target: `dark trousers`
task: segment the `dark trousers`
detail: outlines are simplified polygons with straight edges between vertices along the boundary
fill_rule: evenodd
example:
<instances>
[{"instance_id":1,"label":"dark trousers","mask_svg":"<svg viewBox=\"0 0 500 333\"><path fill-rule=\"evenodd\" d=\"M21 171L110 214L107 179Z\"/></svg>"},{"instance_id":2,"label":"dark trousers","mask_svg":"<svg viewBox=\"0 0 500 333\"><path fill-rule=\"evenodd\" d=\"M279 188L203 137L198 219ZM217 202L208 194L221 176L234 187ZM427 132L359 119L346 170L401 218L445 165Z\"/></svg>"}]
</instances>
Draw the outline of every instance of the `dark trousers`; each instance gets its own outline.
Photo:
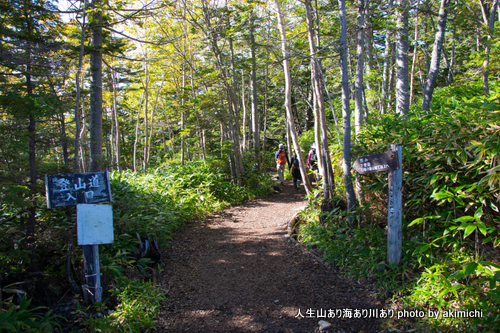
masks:
<instances>
[{"instance_id":1,"label":"dark trousers","mask_svg":"<svg viewBox=\"0 0 500 333\"><path fill-rule=\"evenodd\" d=\"M298 184L300 184L301 180L301 177L293 177L293 182L294 188L297 188Z\"/></svg>"}]
</instances>

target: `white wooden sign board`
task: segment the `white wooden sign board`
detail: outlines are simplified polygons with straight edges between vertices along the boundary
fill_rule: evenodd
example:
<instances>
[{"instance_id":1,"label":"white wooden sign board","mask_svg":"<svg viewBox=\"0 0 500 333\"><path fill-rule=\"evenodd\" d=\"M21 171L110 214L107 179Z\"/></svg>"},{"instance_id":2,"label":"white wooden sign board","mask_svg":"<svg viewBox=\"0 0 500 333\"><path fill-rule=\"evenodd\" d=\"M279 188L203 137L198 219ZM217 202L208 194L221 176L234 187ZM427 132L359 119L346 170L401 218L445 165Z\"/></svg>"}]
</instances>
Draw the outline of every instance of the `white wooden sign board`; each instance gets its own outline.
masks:
<instances>
[{"instance_id":1,"label":"white wooden sign board","mask_svg":"<svg viewBox=\"0 0 500 333\"><path fill-rule=\"evenodd\" d=\"M113 220L112 205L82 204L77 204L77 231L78 245L96 245L113 243L114 238L113 225Z\"/></svg>"}]
</instances>

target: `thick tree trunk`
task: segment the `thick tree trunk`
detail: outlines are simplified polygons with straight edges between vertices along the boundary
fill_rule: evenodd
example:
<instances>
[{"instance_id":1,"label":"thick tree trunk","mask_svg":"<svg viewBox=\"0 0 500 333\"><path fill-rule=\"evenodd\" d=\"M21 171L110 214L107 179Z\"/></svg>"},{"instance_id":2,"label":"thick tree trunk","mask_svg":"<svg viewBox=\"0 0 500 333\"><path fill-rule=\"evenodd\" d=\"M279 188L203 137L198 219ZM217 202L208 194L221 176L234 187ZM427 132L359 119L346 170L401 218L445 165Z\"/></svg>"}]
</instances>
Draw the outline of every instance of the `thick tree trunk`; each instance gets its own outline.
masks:
<instances>
[{"instance_id":1,"label":"thick tree trunk","mask_svg":"<svg viewBox=\"0 0 500 333\"><path fill-rule=\"evenodd\" d=\"M436 83L439 71L439 67L445 34L447 14L447 7L449 6L450 0L441 0L441 3L435 38L432 55L430 69L427 78L427 80L423 94L422 110L429 110L432 98L433 91Z\"/></svg>"},{"instance_id":2,"label":"thick tree trunk","mask_svg":"<svg viewBox=\"0 0 500 333\"><path fill-rule=\"evenodd\" d=\"M409 0L397 0L396 17L397 17L396 42L396 113L403 115L406 115L409 111L409 84L408 61L408 22Z\"/></svg>"},{"instance_id":3,"label":"thick tree trunk","mask_svg":"<svg viewBox=\"0 0 500 333\"><path fill-rule=\"evenodd\" d=\"M348 72L347 65L347 43L346 39L347 27L346 17L345 0L339 0L339 16L341 21L340 42L341 73L342 95L343 125L343 165L344 181L346 190L347 206L348 212L353 212L356 208L355 194L351 178L351 154L350 150L351 146L351 132L350 117L349 94ZM352 226L354 223L353 218L349 217L348 221Z\"/></svg>"},{"instance_id":4,"label":"thick tree trunk","mask_svg":"<svg viewBox=\"0 0 500 333\"><path fill-rule=\"evenodd\" d=\"M283 60L283 64L285 79L285 107L287 114L288 121L290 125L291 133L295 149L296 155L300 162L304 161L292 119L291 102L291 79L289 66L288 59L287 42L286 35L283 18L279 2L279 0L275 0L275 4L277 8L278 28L280 32ZM307 195L310 195L312 190L307 174L304 163L300 163L300 168L302 179L304 183L304 187Z\"/></svg>"}]
</instances>

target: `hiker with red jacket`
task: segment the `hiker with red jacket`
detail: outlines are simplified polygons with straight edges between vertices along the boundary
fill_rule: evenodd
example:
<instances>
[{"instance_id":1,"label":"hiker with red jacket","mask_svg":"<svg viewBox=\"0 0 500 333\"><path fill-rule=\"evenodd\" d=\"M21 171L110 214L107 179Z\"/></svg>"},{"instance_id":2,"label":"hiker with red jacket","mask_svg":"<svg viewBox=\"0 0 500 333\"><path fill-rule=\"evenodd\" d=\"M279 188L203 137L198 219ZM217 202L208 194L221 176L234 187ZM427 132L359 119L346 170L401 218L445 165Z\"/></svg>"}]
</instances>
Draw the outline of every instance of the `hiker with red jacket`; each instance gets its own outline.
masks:
<instances>
[{"instance_id":1,"label":"hiker with red jacket","mask_svg":"<svg viewBox=\"0 0 500 333\"><path fill-rule=\"evenodd\" d=\"M284 173L286 162L290 167L290 163L286 152L283 144L279 144L279 149L276 153L275 156L275 160L277 164L277 173L278 171L279 180L281 183L281 185L283 185L284 179Z\"/></svg>"}]
</instances>

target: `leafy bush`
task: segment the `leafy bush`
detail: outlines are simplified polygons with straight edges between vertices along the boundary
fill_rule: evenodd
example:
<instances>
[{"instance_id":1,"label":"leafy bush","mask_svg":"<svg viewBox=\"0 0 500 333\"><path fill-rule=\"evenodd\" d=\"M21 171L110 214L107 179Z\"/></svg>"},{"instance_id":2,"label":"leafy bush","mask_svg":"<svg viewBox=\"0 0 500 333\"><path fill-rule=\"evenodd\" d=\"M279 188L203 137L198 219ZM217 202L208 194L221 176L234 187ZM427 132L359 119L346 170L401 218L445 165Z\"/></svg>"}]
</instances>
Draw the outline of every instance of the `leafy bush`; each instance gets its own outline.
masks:
<instances>
[{"instance_id":1,"label":"leafy bush","mask_svg":"<svg viewBox=\"0 0 500 333\"><path fill-rule=\"evenodd\" d=\"M112 313L106 316L100 317L92 317L85 322L92 332L141 332L150 329L154 329L155 325L154 318L158 315L160 304L165 301L165 292L160 288L152 286L150 282L144 282L121 277L117 281L114 285L114 289L109 292L118 299L118 305Z\"/></svg>"},{"instance_id":2,"label":"leafy bush","mask_svg":"<svg viewBox=\"0 0 500 333\"><path fill-rule=\"evenodd\" d=\"M487 99L480 97L459 100L454 96L459 92L455 86L452 95L448 89L437 90L433 102L440 107L431 112L414 111L404 118L394 114L385 115L367 125L353 147L353 157L386 151L389 143L403 143L403 257L401 266L394 269L386 267L387 173L379 173L357 177L364 187L367 210L362 213L366 221L361 228L351 228L337 221L345 219L345 212L335 212L328 217L329 222L323 226L313 220L302 226L301 240L324 251L326 257L354 277L368 279L373 282L381 294L388 296L392 294L396 302L407 308L429 309L443 312L450 310L480 310L485 318L424 318L420 324L425 325L423 330L436 329L448 331L491 331L500 329L500 286L499 237L500 216L498 207L500 176L500 92ZM332 149L336 168L337 192L341 193L340 171L341 153ZM392 322L396 326L406 323Z\"/></svg>"},{"instance_id":3,"label":"leafy bush","mask_svg":"<svg viewBox=\"0 0 500 333\"><path fill-rule=\"evenodd\" d=\"M39 312L46 307L39 307L28 309L31 301L24 295L18 307L9 299L5 300L0 307L0 332L52 332L54 326L58 326L61 330L61 326L56 322L56 318L61 317L53 315L51 310L48 311L43 315ZM9 288L4 288L4 292L9 292Z\"/></svg>"}]
</instances>

